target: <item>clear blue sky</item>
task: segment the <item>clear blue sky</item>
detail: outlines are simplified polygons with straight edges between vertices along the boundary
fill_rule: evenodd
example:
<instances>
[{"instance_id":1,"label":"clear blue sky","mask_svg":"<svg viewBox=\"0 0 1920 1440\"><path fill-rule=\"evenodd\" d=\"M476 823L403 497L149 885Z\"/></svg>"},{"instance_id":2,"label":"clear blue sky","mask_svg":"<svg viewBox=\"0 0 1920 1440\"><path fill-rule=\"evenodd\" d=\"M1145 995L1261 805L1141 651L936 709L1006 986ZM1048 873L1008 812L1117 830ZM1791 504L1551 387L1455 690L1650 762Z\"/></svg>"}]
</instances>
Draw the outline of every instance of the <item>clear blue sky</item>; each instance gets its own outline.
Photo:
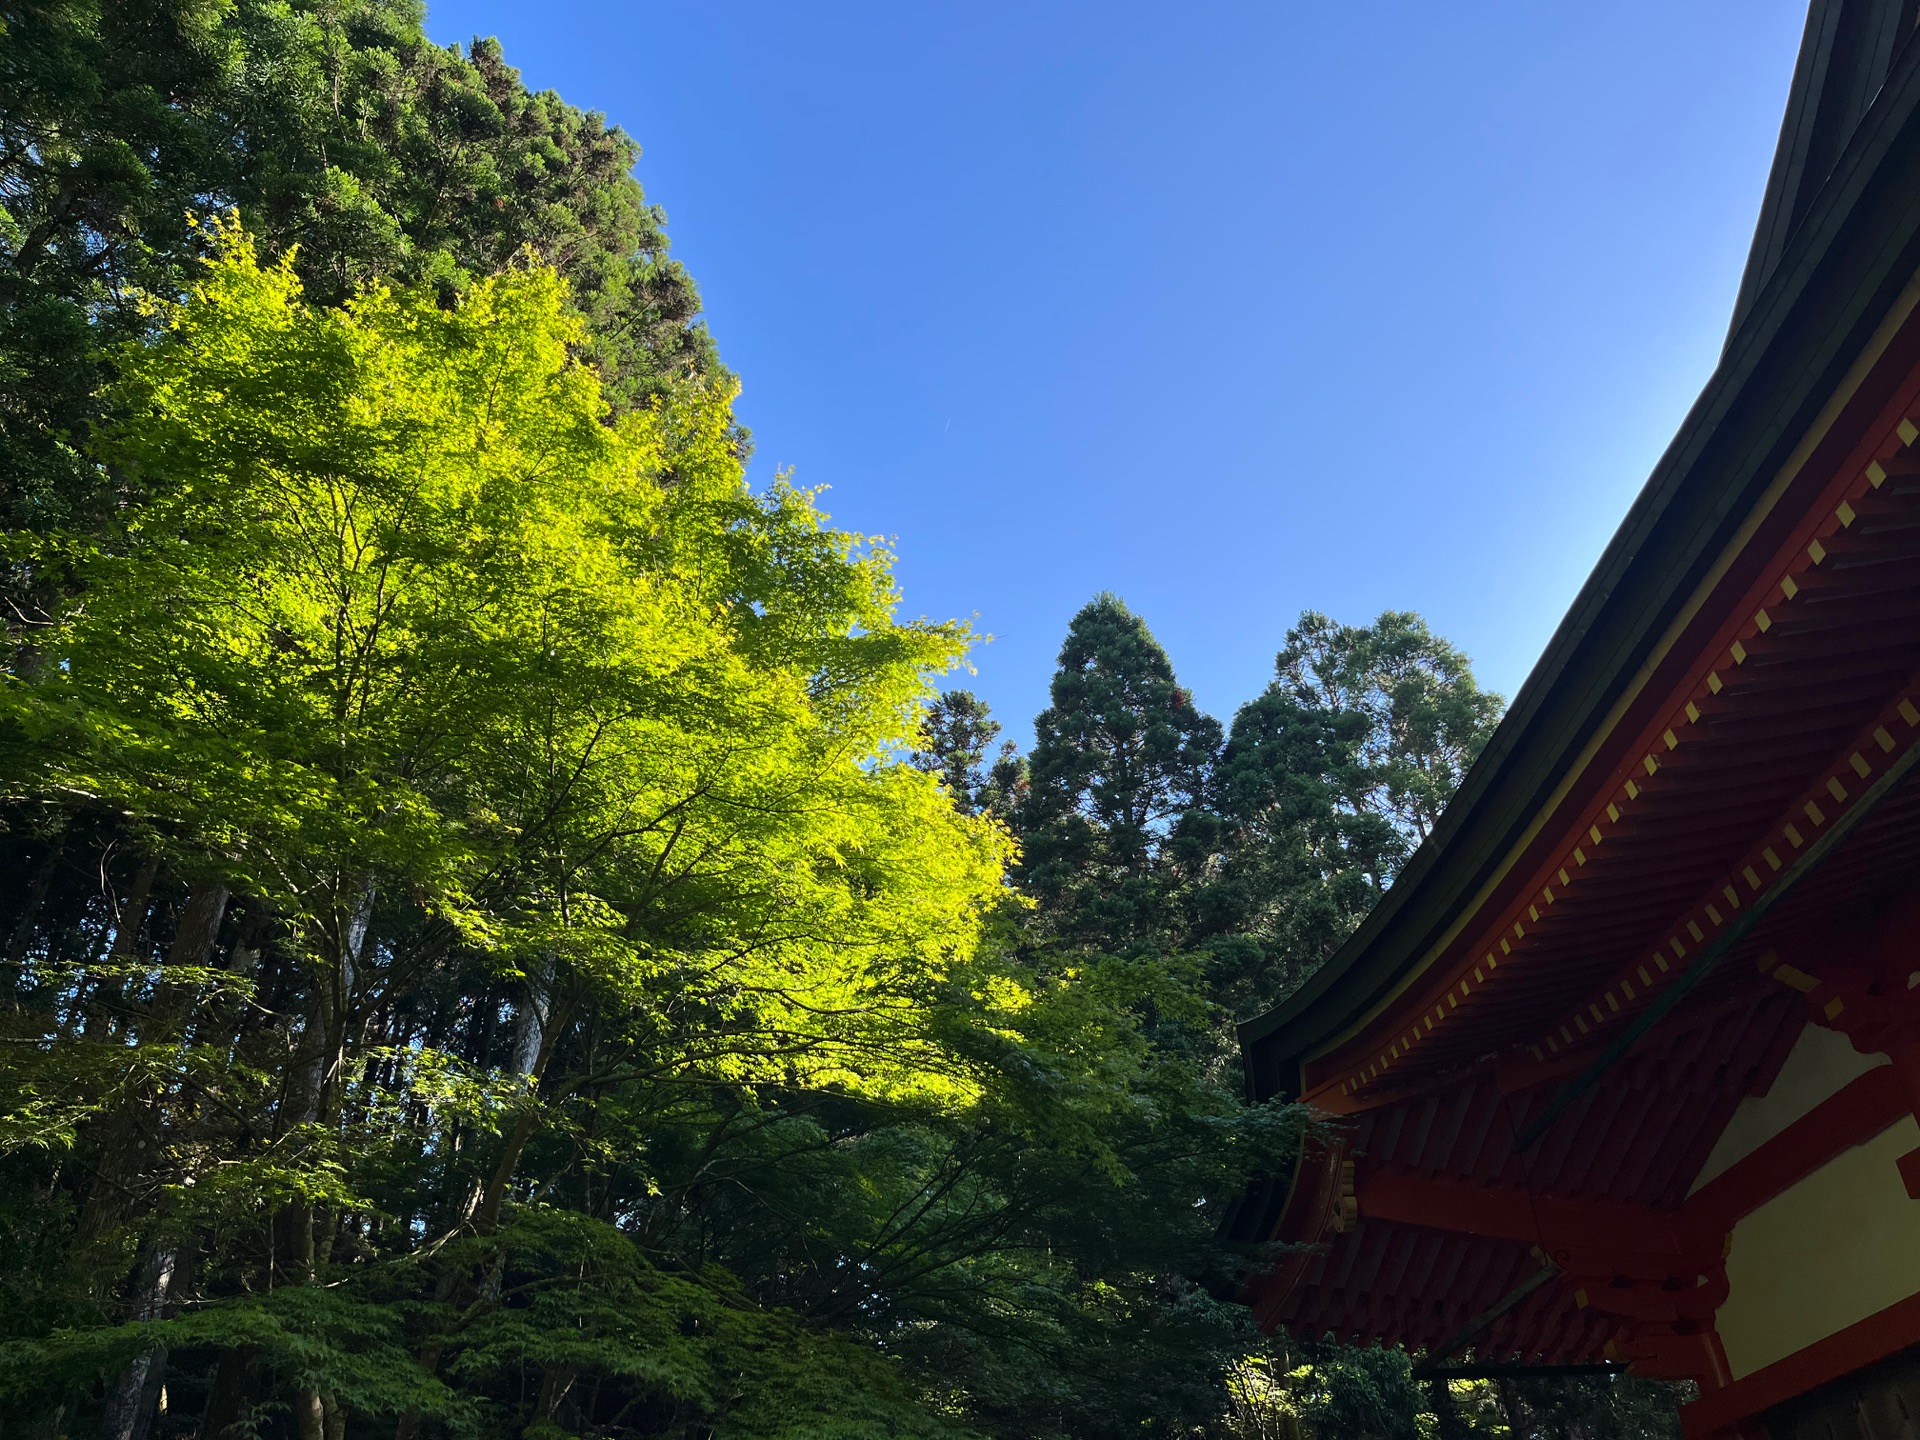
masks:
<instances>
[{"instance_id":1,"label":"clear blue sky","mask_svg":"<svg viewBox=\"0 0 1920 1440\"><path fill-rule=\"evenodd\" d=\"M993 636L970 680L1024 746L1069 615L1098 590L1113 589L1148 619L1202 705L1224 718L1265 684L1287 625L1307 606L1356 622L1389 608L1415 608L1473 656L1484 683L1513 694L1697 392L1718 352L1776 136L1805 7L1796 0L1325 4L1291 0L1172 4L562 0L434 0L428 28L442 42L496 34L530 83L610 115L645 147L638 173L697 280L723 356L744 378L741 414L757 435L756 479L789 465L845 527L895 536L907 612L969 617Z\"/></svg>"}]
</instances>

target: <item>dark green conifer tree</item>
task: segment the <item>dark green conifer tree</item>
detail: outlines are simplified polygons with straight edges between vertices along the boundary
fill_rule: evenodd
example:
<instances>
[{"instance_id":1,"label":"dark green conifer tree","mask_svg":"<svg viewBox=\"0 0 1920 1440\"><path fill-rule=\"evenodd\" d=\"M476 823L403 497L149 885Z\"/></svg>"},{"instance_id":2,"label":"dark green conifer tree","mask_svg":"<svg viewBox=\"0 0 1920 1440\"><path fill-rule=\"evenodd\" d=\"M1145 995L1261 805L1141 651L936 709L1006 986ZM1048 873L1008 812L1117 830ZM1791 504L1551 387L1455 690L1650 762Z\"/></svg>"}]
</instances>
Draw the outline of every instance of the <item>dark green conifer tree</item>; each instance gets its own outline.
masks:
<instances>
[{"instance_id":1,"label":"dark green conifer tree","mask_svg":"<svg viewBox=\"0 0 1920 1440\"><path fill-rule=\"evenodd\" d=\"M929 704L922 725L921 743L908 759L919 770L938 775L960 808L969 813L987 812L1004 815L1024 777L1024 768L1011 741L1001 741L993 762L987 760L988 751L1003 729L991 715L988 705L971 691L952 689L943 692Z\"/></svg>"},{"instance_id":2,"label":"dark green conifer tree","mask_svg":"<svg viewBox=\"0 0 1920 1440\"><path fill-rule=\"evenodd\" d=\"M602 117L525 87L493 41L477 41L466 55L426 39L419 0L21 0L0 15L0 528L89 525L127 498L84 453L116 345L155 323L150 298L180 295L207 245L193 219L235 208L269 256L292 252L310 298L336 304L365 281L386 277L430 283L448 301L528 251L560 270L592 328L587 344L616 406L641 404L674 379L716 369L691 278L667 256L662 217L630 174L639 147Z\"/></svg>"},{"instance_id":3,"label":"dark green conifer tree","mask_svg":"<svg viewBox=\"0 0 1920 1440\"><path fill-rule=\"evenodd\" d=\"M1457 788L1497 723L1503 700L1478 686L1466 656L1409 612L1386 612L1369 626L1347 626L1307 611L1286 636L1270 686L1236 714L1203 809L1194 811L1179 837L1188 867L1206 876L1191 898L1196 932L1214 958L1215 991L1221 1003L1244 1018L1278 1001L1339 947L1397 876Z\"/></svg>"},{"instance_id":4,"label":"dark green conifer tree","mask_svg":"<svg viewBox=\"0 0 1920 1440\"><path fill-rule=\"evenodd\" d=\"M1436 634L1417 613L1387 611L1368 626L1343 626L1311 610L1289 631L1276 663L1276 689L1303 705L1328 715L1359 715L1364 721L1353 758L1362 769L1352 772L1360 784L1352 801L1387 821L1400 838L1375 879L1383 888L1418 843L1429 834L1497 724L1504 707L1502 696L1480 689L1465 653Z\"/></svg>"},{"instance_id":5,"label":"dark green conifer tree","mask_svg":"<svg viewBox=\"0 0 1920 1440\"><path fill-rule=\"evenodd\" d=\"M1366 732L1366 718L1354 711L1324 711L1271 686L1236 714L1209 792L1210 806L1191 815L1179 838L1190 868L1200 868L1191 852L1205 844L1205 878L1191 897L1194 926L1211 958L1210 973L1217 1001L1240 1019L1263 1010L1336 949L1381 894L1384 867L1397 838L1384 819L1351 803L1365 788L1358 754Z\"/></svg>"},{"instance_id":6,"label":"dark green conifer tree","mask_svg":"<svg viewBox=\"0 0 1920 1440\"><path fill-rule=\"evenodd\" d=\"M1016 824L1025 849L1021 874L1024 886L1039 904L1042 927L1065 941L1116 948L1167 933L1175 876L1165 842L1182 817L1203 799L1222 736L1218 722L1198 710L1146 623L1110 592L1092 600L1072 619L1050 690L1051 706L1035 720L1036 740L1028 761L1027 790Z\"/></svg>"}]
</instances>

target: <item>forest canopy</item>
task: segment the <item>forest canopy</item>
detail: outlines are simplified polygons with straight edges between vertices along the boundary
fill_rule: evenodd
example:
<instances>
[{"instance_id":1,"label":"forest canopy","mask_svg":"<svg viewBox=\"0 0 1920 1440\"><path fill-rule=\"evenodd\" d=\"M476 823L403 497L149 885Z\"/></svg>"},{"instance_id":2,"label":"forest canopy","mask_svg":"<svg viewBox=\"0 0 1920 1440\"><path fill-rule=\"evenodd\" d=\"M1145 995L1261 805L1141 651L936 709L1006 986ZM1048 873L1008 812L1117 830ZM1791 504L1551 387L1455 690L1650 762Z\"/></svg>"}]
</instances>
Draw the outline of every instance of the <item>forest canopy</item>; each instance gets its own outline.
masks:
<instances>
[{"instance_id":1,"label":"forest canopy","mask_svg":"<svg viewBox=\"0 0 1920 1440\"><path fill-rule=\"evenodd\" d=\"M1143 618L1105 594L1073 616L1031 746L1014 745L976 695L944 686L977 638L962 624L903 620L886 544L841 530L786 478L750 486L735 391L632 169L638 147L602 117L525 88L492 42L435 47L404 0L38 0L0 10L0 490L8 645L0 704L0 1412L9 1436L366 1438L1354 1436L1668 1434L1668 1396L1627 1382L1421 1389L1403 1353L1262 1336L1235 1296L1259 1249L1232 1243L1227 1219L1253 1179L1288 1167L1311 1117L1244 1098L1232 1024L1280 1000L1332 954L1409 860L1500 716L1463 655L1406 611L1347 626L1310 611L1281 635L1272 681L1224 725L1200 710Z\"/></svg>"}]
</instances>

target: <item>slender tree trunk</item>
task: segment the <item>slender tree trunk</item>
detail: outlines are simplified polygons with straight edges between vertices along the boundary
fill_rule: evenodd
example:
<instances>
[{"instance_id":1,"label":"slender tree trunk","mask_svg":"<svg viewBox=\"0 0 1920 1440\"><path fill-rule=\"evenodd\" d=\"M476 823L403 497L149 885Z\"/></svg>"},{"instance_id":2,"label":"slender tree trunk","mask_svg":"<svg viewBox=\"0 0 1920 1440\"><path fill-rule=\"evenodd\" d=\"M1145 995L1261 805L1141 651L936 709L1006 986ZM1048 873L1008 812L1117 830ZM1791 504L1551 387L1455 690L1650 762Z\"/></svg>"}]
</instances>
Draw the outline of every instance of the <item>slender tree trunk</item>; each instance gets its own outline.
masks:
<instances>
[{"instance_id":1,"label":"slender tree trunk","mask_svg":"<svg viewBox=\"0 0 1920 1440\"><path fill-rule=\"evenodd\" d=\"M82 1235L100 1237L124 1216L131 1181L144 1155L155 1146L160 1132L160 1113L153 1096L134 1094L103 1120L98 1169L81 1220ZM204 966L210 957L227 904L228 892L223 885L196 886L189 898L167 957L166 969ZM141 1028L140 1041L144 1044L162 1043L184 1022L195 988L166 978L165 971Z\"/></svg>"},{"instance_id":2,"label":"slender tree trunk","mask_svg":"<svg viewBox=\"0 0 1920 1440\"><path fill-rule=\"evenodd\" d=\"M103 1139L107 1141L82 1220L82 1236L100 1237L125 1217L132 1197L132 1181L147 1152L157 1146L164 1118L154 1096L131 1096L109 1120ZM155 1346L136 1358L121 1374L109 1395L105 1440L143 1440L166 1357L163 1347ZM203 966L210 958L227 905L228 892L224 886L208 885L193 889L169 951L167 969ZM192 1002L194 987L163 976L148 1015L144 1043L162 1042L179 1028ZM152 1320L160 1315L172 1284L177 1257L171 1247L154 1246L143 1269L142 1300L135 1319Z\"/></svg>"},{"instance_id":3,"label":"slender tree trunk","mask_svg":"<svg viewBox=\"0 0 1920 1440\"><path fill-rule=\"evenodd\" d=\"M502 1146L494 1173L484 1188L474 1214L474 1227L484 1235L497 1228L501 1207L526 1146L537 1132L541 1118L531 1105L517 1119ZM528 1005L517 1055L526 1057L522 1071L527 1077L530 1090L537 1092L550 1063L558 1035L565 1029L568 1009L551 998L545 1006ZM529 1053L525 1042L530 1038L536 1041Z\"/></svg>"},{"instance_id":4,"label":"slender tree trunk","mask_svg":"<svg viewBox=\"0 0 1920 1440\"><path fill-rule=\"evenodd\" d=\"M230 1349L221 1352L200 1426L199 1440L228 1440L228 1431L242 1423L251 1409L254 1378L254 1364L242 1351Z\"/></svg>"},{"instance_id":5,"label":"slender tree trunk","mask_svg":"<svg viewBox=\"0 0 1920 1440\"><path fill-rule=\"evenodd\" d=\"M325 1440L325 1407L320 1393L317 1389L303 1388L297 1392L294 1404L299 1440Z\"/></svg>"},{"instance_id":6,"label":"slender tree trunk","mask_svg":"<svg viewBox=\"0 0 1920 1440\"><path fill-rule=\"evenodd\" d=\"M483 1189L473 1216L474 1227L480 1234L490 1234L497 1228L502 1205L521 1157L538 1127L538 1121L532 1113L523 1113L515 1122L502 1146L494 1172Z\"/></svg>"},{"instance_id":7,"label":"slender tree trunk","mask_svg":"<svg viewBox=\"0 0 1920 1440\"><path fill-rule=\"evenodd\" d=\"M549 996L543 992L551 985L550 965L547 972L536 977L539 985L530 984L528 997L516 1010L516 1023L513 1067L522 1074L532 1075L539 1061L548 1024Z\"/></svg>"},{"instance_id":8,"label":"slender tree trunk","mask_svg":"<svg viewBox=\"0 0 1920 1440\"><path fill-rule=\"evenodd\" d=\"M539 1127L539 1118L531 1109L519 1116L501 1147L493 1174L483 1187L473 1208L471 1222L478 1233L486 1236L497 1229L500 1211L522 1154ZM553 999L539 1012L537 1033L526 1022L517 1037L516 1054L525 1055L527 1034L538 1033L538 1042L525 1071L532 1087L537 1089L553 1054L557 1036L565 1030L570 1008ZM424 1345L417 1359L428 1375L436 1372L445 1349L444 1340L436 1338ZM407 1412L397 1423L394 1440L416 1440L421 1425L418 1412ZM473 1296L480 1288L470 1273L457 1280L447 1276L447 1296Z\"/></svg>"},{"instance_id":9,"label":"slender tree trunk","mask_svg":"<svg viewBox=\"0 0 1920 1440\"><path fill-rule=\"evenodd\" d=\"M335 962L315 979L301 1042L304 1051L299 1068L301 1083L291 1094L284 1115L293 1123L317 1123L331 1130L338 1128L342 1114L347 1049L358 967L366 941L377 893L370 878L361 885L353 907L336 933ZM287 1266L303 1284L315 1279L332 1246L320 1246L321 1216L312 1205L302 1203L287 1207L275 1219L273 1241L276 1264Z\"/></svg>"},{"instance_id":10,"label":"slender tree trunk","mask_svg":"<svg viewBox=\"0 0 1920 1440\"><path fill-rule=\"evenodd\" d=\"M122 1371L108 1397L103 1423L103 1440L144 1440L164 1374L166 1348L156 1345L139 1356ZM136 1319L148 1322L160 1316L168 1298L174 1274L175 1256L171 1249L155 1249L143 1269L143 1296Z\"/></svg>"},{"instance_id":11,"label":"slender tree trunk","mask_svg":"<svg viewBox=\"0 0 1920 1440\"><path fill-rule=\"evenodd\" d=\"M1445 1379L1436 1378L1428 1381L1429 1400L1437 1420L1436 1433L1438 1440L1471 1440L1471 1431L1456 1408L1448 1383Z\"/></svg>"},{"instance_id":12,"label":"slender tree trunk","mask_svg":"<svg viewBox=\"0 0 1920 1440\"><path fill-rule=\"evenodd\" d=\"M48 837L48 853L33 875L22 911L10 937L5 958L10 969L22 964L47 894L64 849L64 840L56 835ZM18 1003L16 989L11 992L14 1005Z\"/></svg>"},{"instance_id":13,"label":"slender tree trunk","mask_svg":"<svg viewBox=\"0 0 1920 1440\"><path fill-rule=\"evenodd\" d=\"M136 953L139 937L144 928L150 904L151 889L158 872L158 861L150 858L144 861L137 873L126 903L120 910L115 927L115 935L109 954L116 959L124 959Z\"/></svg>"},{"instance_id":14,"label":"slender tree trunk","mask_svg":"<svg viewBox=\"0 0 1920 1440\"><path fill-rule=\"evenodd\" d=\"M158 861L150 858L140 865L125 904L118 907L113 922L113 938L105 959L110 971L122 968L137 955L140 936L144 931L151 903L151 891L158 872ZM129 980L124 974L109 974L100 977L87 1006L84 1022L87 1034L102 1033L110 1036L121 1027Z\"/></svg>"},{"instance_id":15,"label":"slender tree trunk","mask_svg":"<svg viewBox=\"0 0 1920 1440\"><path fill-rule=\"evenodd\" d=\"M208 884L195 886L184 909L167 957L167 968L202 967L208 963L227 909L230 893L224 885ZM162 992L172 990L166 997L165 1013L157 1017L164 1023L177 1023L194 987L187 985L168 986L163 975ZM163 1009L162 993L156 993L155 1009Z\"/></svg>"},{"instance_id":16,"label":"slender tree trunk","mask_svg":"<svg viewBox=\"0 0 1920 1440\"><path fill-rule=\"evenodd\" d=\"M1502 1377L1496 1383L1496 1390L1509 1425L1512 1440L1530 1440L1533 1429L1531 1417L1520 1393L1517 1383L1510 1377Z\"/></svg>"},{"instance_id":17,"label":"slender tree trunk","mask_svg":"<svg viewBox=\"0 0 1920 1440\"><path fill-rule=\"evenodd\" d=\"M544 1368L542 1388L537 1404L536 1419L552 1423L558 1410L572 1389L578 1374L576 1365L550 1361Z\"/></svg>"}]
</instances>

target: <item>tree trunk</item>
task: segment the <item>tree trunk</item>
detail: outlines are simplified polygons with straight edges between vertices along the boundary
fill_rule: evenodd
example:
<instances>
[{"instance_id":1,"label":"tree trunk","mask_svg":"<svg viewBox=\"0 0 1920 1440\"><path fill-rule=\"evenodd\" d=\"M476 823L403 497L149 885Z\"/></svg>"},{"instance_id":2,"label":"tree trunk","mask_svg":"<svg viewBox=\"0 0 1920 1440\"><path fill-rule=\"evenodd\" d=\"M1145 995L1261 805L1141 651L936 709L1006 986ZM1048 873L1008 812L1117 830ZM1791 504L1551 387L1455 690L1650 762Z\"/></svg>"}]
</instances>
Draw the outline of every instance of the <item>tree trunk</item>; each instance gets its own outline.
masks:
<instances>
[{"instance_id":1,"label":"tree trunk","mask_svg":"<svg viewBox=\"0 0 1920 1440\"><path fill-rule=\"evenodd\" d=\"M151 890L158 871L158 860L147 859L137 873L126 904L121 908L116 920L114 939L108 955L115 959L124 959L132 956L136 951L140 934L144 928L150 903Z\"/></svg>"},{"instance_id":2,"label":"tree trunk","mask_svg":"<svg viewBox=\"0 0 1920 1440\"><path fill-rule=\"evenodd\" d=\"M1437 1440L1471 1440L1471 1431L1455 1406L1448 1382L1444 1379L1436 1378L1428 1381L1427 1387L1431 1406L1437 1419L1436 1432Z\"/></svg>"},{"instance_id":3,"label":"tree trunk","mask_svg":"<svg viewBox=\"0 0 1920 1440\"><path fill-rule=\"evenodd\" d=\"M497 1229L501 1208L524 1149L539 1129L539 1119L531 1109L519 1116L501 1146L493 1174L481 1190L473 1207L471 1223L478 1234L487 1235ZM571 1009L552 1000L538 1012L537 1043L523 1071L536 1090L551 1060L557 1036L565 1030ZM435 1374L444 1350L444 1342L436 1338L423 1347L418 1361L428 1374ZM418 1412L404 1413L396 1425L395 1440L416 1440L421 1425ZM478 1287L470 1274L446 1285L449 1296L471 1296ZM517 1037L516 1052L525 1057L528 1028L522 1028Z\"/></svg>"},{"instance_id":4,"label":"tree trunk","mask_svg":"<svg viewBox=\"0 0 1920 1440\"><path fill-rule=\"evenodd\" d=\"M63 841L57 835L48 837L48 853L39 867L35 870L21 914L9 940L6 957L9 968L22 965L37 920L63 851Z\"/></svg>"},{"instance_id":5,"label":"tree trunk","mask_svg":"<svg viewBox=\"0 0 1920 1440\"><path fill-rule=\"evenodd\" d=\"M303 1388L297 1392L293 1408L297 1424L299 1440L325 1440L325 1411L321 1394L317 1389Z\"/></svg>"},{"instance_id":6,"label":"tree trunk","mask_svg":"<svg viewBox=\"0 0 1920 1440\"><path fill-rule=\"evenodd\" d=\"M131 1184L141 1157L154 1147L161 1130L161 1115L151 1095L131 1095L101 1122L98 1169L81 1218L81 1234L99 1238L124 1218L131 1195ZM167 969L204 966L210 957L227 904L228 892L223 885L202 885L192 890L167 957ZM183 1023L195 989L166 979L164 973L138 1037L142 1044L162 1043Z\"/></svg>"},{"instance_id":7,"label":"tree trunk","mask_svg":"<svg viewBox=\"0 0 1920 1440\"><path fill-rule=\"evenodd\" d=\"M228 1431L242 1424L251 1410L254 1379L254 1363L241 1351L228 1349L222 1352L217 1364L210 1392L199 1430L199 1440L229 1440Z\"/></svg>"},{"instance_id":8,"label":"tree trunk","mask_svg":"<svg viewBox=\"0 0 1920 1440\"><path fill-rule=\"evenodd\" d=\"M571 1390L578 1373L576 1365L551 1362L545 1366L541 1393L537 1405L536 1419L552 1423L559 1408Z\"/></svg>"},{"instance_id":9,"label":"tree trunk","mask_svg":"<svg viewBox=\"0 0 1920 1440\"><path fill-rule=\"evenodd\" d=\"M553 990L559 978L553 961L547 961L544 977L549 991L544 1001L534 995L520 1013L515 1049L517 1066L528 1079L530 1090L536 1097L553 1056L558 1037L564 1032L571 1018L571 1004L563 1004ZM503 1201L524 1150L539 1128L540 1116L531 1106L519 1116L502 1145L495 1171L483 1190L474 1213L475 1228L484 1235L496 1228Z\"/></svg>"},{"instance_id":10,"label":"tree trunk","mask_svg":"<svg viewBox=\"0 0 1920 1440\"><path fill-rule=\"evenodd\" d=\"M195 885L184 909L167 957L167 967L204 966L209 962L228 903L230 893L223 884Z\"/></svg>"},{"instance_id":11,"label":"tree trunk","mask_svg":"<svg viewBox=\"0 0 1920 1440\"><path fill-rule=\"evenodd\" d=\"M113 938L104 960L104 967L110 971L120 969L133 959L148 916L152 887L158 871L158 860L148 859L141 864L124 905L117 906L112 922ZM123 1022L124 1003L129 979L123 974L109 973L99 977L88 998L82 1023L87 1034L111 1036L118 1032Z\"/></svg>"},{"instance_id":12,"label":"tree trunk","mask_svg":"<svg viewBox=\"0 0 1920 1440\"><path fill-rule=\"evenodd\" d=\"M166 1350L156 1345L139 1356L122 1371L109 1395L103 1425L104 1440L144 1440L164 1375ZM143 1296L136 1320L151 1321L162 1314L174 1277L175 1255L171 1249L155 1249L143 1270Z\"/></svg>"},{"instance_id":13,"label":"tree trunk","mask_svg":"<svg viewBox=\"0 0 1920 1440\"><path fill-rule=\"evenodd\" d=\"M158 1367L160 1352L156 1350L140 1356L121 1373L108 1397L102 1421L103 1440L138 1440L147 1430L154 1398L149 1379Z\"/></svg>"},{"instance_id":14,"label":"tree trunk","mask_svg":"<svg viewBox=\"0 0 1920 1440\"><path fill-rule=\"evenodd\" d=\"M1510 1377L1502 1377L1497 1381L1496 1388L1510 1429L1512 1440L1530 1440L1533 1429L1531 1416L1520 1393L1518 1384Z\"/></svg>"}]
</instances>

